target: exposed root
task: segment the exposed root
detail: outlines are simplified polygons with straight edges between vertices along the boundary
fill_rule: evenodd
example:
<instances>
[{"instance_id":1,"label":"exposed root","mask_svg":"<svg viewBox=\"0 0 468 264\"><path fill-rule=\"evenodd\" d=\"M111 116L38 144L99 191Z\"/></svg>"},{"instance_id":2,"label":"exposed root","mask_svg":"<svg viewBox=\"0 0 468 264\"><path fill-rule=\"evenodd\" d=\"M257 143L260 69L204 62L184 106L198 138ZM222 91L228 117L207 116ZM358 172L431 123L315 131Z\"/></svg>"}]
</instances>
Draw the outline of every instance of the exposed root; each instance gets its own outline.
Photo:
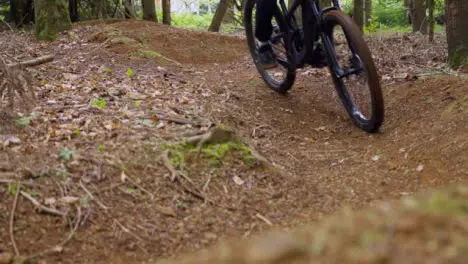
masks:
<instances>
[{"instance_id":1,"label":"exposed root","mask_svg":"<svg viewBox=\"0 0 468 264\"><path fill-rule=\"evenodd\" d=\"M20 191L21 185L18 184L17 190L15 196L11 211L10 215L9 230L10 239L14 249L16 256L19 256L20 254L17 245L15 241L14 232L14 217L18 200L19 195Z\"/></svg>"},{"instance_id":2,"label":"exposed root","mask_svg":"<svg viewBox=\"0 0 468 264\"><path fill-rule=\"evenodd\" d=\"M38 211L42 213L46 213L57 216L61 216L63 217L67 215L67 213L66 212L62 212L55 209L51 208L45 206L40 203L30 195L27 193L23 191L20 191L21 195L33 203L36 207Z\"/></svg>"},{"instance_id":3,"label":"exposed root","mask_svg":"<svg viewBox=\"0 0 468 264\"><path fill-rule=\"evenodd\" d=\"M32 82L31 77L28 72L23 69L40 65L49 62L53 60L53 56L47 55L49 56L44 56L34 59L16 63L8 63L4 58L0 56L0 80L2 80L0 84L0 107L4 99L6 96L8 103L7 108L11 113L15 106L15 100L19 100L22 104L19 104L23 110L30 111L36 99L34 90L31 84Z\"/></svg>"}]
</instances>

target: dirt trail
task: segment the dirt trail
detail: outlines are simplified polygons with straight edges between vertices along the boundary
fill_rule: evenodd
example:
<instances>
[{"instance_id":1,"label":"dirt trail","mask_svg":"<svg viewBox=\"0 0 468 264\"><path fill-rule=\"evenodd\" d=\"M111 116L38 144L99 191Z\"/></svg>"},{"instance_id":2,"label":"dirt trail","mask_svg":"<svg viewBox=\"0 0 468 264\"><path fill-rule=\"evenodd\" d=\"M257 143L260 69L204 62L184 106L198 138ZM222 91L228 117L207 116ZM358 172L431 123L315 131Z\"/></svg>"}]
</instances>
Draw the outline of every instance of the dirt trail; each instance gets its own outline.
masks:
<instances>
[{"instance_id":1,"label":"dirt trail","mask_svg":"<svg viewBox=\"0 0 468 264\"><path fill-rule=\"evenodd\" d=\"M40 116L27 127L14 126L2 132L2 143L14 134L23 142L18 146L4 146L0 166L0 176L12 176L13 180L34 181L44 187L29 188L42 202L51 197L72 196L87 200L80 203L84 216L79 218L73 207L67 207L80 228L61 253L45 256L47 261L117 263L147 261L201 249L227 237L247 237L264 230L287 229L319 219L346 205L358 208L372 201L397 198L433 187L466 180L468 159L467 79L463 77L439 76L411 80L413 75L428 70L418 66L423 55L408 59L412 67L389 65L398 59L391 49L401 49L391 37L386 43L373 46L384 80L386 119L380 134L368 135L354 127L336 98L325 70L306 69L301 71L295 87L285 97L271 92L259 77L247 53L244 39L203 33L193 33L144 22L114 22L103 30L83 23L69 35L50 45L35 43L25 35L22 51L42 53L58 50L57 59L50 67L41 67L36 74L41 101L36 109ZM245 143L258 151L280 169L251 166L245 161L251 158L242 145L226 146L229 154L220 156L220 147L205 149L201 160L195 159L188 149L182 160L192 183L183 180L170 182L168 169L160 162L161 148L173 135L205 129L197 120L214 122L229 127ZM24 199L17 214L17 237L21 238L20 249L23 254L31 254L59 243L69 230L67 220L36 214ZM416 38L405 43L434 61L441 61L439 52L443 47L443 42L429 52ZM0 253L12 249L6 230L9 214L0 214ZM0 211L9 212L11 208L11 184L0 191ZM164 115L178 116L190 124L178 124L161 119ZM102 201L101 205L86 195L80 182ZM65 146L74 151L73 158L68 161L62 154ZM105 107L96 107L98 98L105 100ZM204 43L208 46L197 46L192 43ZM180 40L189 38L190 44ZM128 176L133 182L125 181Z\"/></svg>"}]
</instances>

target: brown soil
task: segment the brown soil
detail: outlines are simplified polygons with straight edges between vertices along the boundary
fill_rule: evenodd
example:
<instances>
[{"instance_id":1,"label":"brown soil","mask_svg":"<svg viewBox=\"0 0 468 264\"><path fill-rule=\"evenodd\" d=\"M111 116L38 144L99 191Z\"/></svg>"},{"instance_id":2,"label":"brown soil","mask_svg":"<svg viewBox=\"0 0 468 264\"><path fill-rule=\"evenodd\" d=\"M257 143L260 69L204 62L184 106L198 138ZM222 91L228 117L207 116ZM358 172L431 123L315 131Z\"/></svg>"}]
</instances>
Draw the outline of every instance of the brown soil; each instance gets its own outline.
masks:
<instances>
[{"instance_id":1,"label":"brown soil","mask_svg":"<svg viewBox=\"0 0 468 264\"><path fill-rule=\"evenodd\" d=\"M1 143L16 136L22 142L0 145L0 178L27 183L23 188L41 202L68 212L66 218L37 213L29 201L20 196L15 216L15 238L22 256L29 256L55 246L68 237L71 227L78 223L76 231L60 252L38 256L37 261L72 263L123 263L148 262L201 249L227 238L251 236L265 230L288 229L323 218L346 205L359 208L374 201L392 199L466 179L468 161L467 78L439 74L446 70L440 67L445 46L441 35L435 44L427 43L417 36L389 38L383 42L369 40L383 78L387 118L380 134L368 135L354 127L334 95L333 87L325 70L305 69L300 71L296 85L287 96L276 95L266 87L254 68L242 38L175 29L147 22L108 22L112 29L96 26L78 26L56 42L37 44L29 34L14 37L7 31L0 38L18 41L2 41L0 55L10 58L18 54L33 56L52 52L56 54L55 62L32 69L39 98L35 118L27 125L16 124L12 118L2 118L9 128L0 131ZM224 154L226 144L205 146L199 159L193 156L193 148L185 147L171 151L174 164L184 154L184 168L191 180L179 176L177 181L170 181L170 173L159 158L166 143L181 141L175 135L208 129L207 121L226 126L235 132L237 138L266 157L273 165L265 167L247 162L253 158L241 143L235 141ZM13 253L8 228L16 184L0 183L0 252ZM168 115L201 124L183 125L162 120ZM134 56L138 50L148 50L161 55L167 59ZM81 202L74 204L60 203L60 198L65 196L78 197ZM394 52L412 47L414 57L403 56ZM100 99L107 104L100 108L93 99ZM87 187L95 199L89 197L81 185ZM69 157L65 148L74 151Z\"/></svg>"},{"instance_id":2,"label":"brown soil","mask_svg":"<svg viewBox=\"0 0 468 264\"><path fill-rule=\"evenodd\" d=\"M130 40L134 40L136 45L128 45L124 42L118 42L111 46L110 50L119 54L126 54L134 52L138 50L151 50L178 62L185 64L206 64L230 62L237 59L246 53L245 41L240 38L205 32L191 32L188 34L186 30L143 21L126 21L122 22L115 22L106 27L100 32L94 35L93 39L102 42L110 38L116 38L124 36Z\"/></svg>"}]
</instances>

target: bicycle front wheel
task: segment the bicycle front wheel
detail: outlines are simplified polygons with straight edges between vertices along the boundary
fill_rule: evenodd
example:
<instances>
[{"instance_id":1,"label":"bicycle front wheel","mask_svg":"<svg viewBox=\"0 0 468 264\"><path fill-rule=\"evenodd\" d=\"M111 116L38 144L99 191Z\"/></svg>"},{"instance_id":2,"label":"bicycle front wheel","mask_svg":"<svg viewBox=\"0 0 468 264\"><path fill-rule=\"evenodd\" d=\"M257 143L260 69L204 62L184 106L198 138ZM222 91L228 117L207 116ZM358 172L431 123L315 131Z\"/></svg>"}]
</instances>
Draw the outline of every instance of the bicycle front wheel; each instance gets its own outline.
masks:
<instances>
[{"instance_id":1,"label":"bicycle front wheel","mask_svg":"<svg viewBox=\"0 0 468 264\"><path fill-rule=\"evenodd\" d=\"M327 13L324 19L322 38L323 42L328 54L329 65L329 69L339 96L350 117L358 127L369 133L373 133L378 131L383 122L384 116L384 103L378 74L375 65L368 47L362 36L362 33L352 19L342 11L333 10Z\"/></svg>"},{"instance_id":2,"label":"bicycle front wheel","mask_svg":"<svg viewBox=\"0 0 468 264\"><path fill-rule=\"evenodd\" d=\"M272 18L273 32L269 41L271 44L272 50L277 62L277 66L270 68L265 68L260 62L258 52L258 47L259 43L255 36L256 21L256 17L258 0L246 0L244 11L244 25L249 49L254 62L257 69L268 86L273 90L279 93L285 93L291 88L294 83L296 75L296 66L294 50L291 47L290 37L288 33L288 27L279 7L277 5L276 7L273 19Z\"/></svg>"}]
</instances>

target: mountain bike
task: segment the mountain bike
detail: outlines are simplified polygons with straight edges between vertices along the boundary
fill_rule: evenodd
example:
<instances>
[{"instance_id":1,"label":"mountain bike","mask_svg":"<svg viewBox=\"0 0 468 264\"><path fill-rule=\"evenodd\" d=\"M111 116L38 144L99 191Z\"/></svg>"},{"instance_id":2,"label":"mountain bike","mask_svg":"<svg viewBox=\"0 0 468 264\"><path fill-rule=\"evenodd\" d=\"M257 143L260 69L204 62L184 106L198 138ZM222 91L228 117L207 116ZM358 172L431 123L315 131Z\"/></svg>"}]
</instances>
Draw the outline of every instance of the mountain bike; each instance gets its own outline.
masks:
<instances>
[{"instance_id":1,"label":"mountain bike","mask_svg":"<svg viewBox=\"0 0 468 264\"><path fill-rule=\"evenodd\" d=\"M248 44L250 52L257 69L268 86L273 90L279 93L286 93L295 83L297 69L305 67L314 57L317 47L321 47L326 55L326 62L338 95L348 114L357 126L366 132L373 133L378 131L384 119L384 105L379 76L369 49L364 39L361 31L352 18L342 11L339 0L332 0L332 6L321 9L317 0L292 0L288 8L284 0L278 0L274 14L273 23L274 29L270 39L278 66L272 69L264 69L259 62L257 52L259 43L255 37L255 16L257 0L246 0L244 10L244 25Z\"/></svg>"}]
</instances>

